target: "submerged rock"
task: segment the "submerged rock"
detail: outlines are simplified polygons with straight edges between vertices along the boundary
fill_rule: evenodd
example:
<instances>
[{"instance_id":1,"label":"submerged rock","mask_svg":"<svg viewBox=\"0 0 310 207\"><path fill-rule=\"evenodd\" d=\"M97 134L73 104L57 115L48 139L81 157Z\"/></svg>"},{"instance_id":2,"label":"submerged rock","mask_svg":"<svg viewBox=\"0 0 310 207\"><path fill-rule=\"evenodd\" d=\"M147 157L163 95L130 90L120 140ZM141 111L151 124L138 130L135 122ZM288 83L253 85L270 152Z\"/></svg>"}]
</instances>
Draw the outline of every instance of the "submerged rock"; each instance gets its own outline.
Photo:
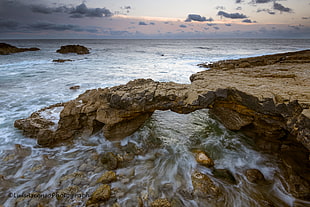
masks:
<instances>
[{"instance_id":1,"label":"submerged rock","mask_svg":"<svg viewBox=\"0 0 310 207\"><path fill-rule=\"evenodd\" d=\"M84 46L78 45L68 45L64 46L60 46L62 47L55 52L65 54L69 53L84 54L88 54L90 53L88 49Z\"/></svg>"},{"instance_id":2,"label":"submerged rock","mask_svg":"<svg viewBox=\"0 0 310 207\"><path fill-rule=\"evenodd\" d=\"M246 170L245 174L248 180L253 183L257 184L265 182L265 179L263 174L257 169L250 169Z\"/></svg>"},{"instance_id":3,"label":"submerged rock","mask_svg":"<svg viewBox=\"0 0 310 207\"><path fill-rule=\"evenodd\" d=\"M170 202L166 199L162 198L158 199L154 201L151 203L151 207L170 207L172 206Z\"/></svg>"},{"instance_id":4,"label":"submerged rock","mask_svg":"<svg viewBox=\"0 0 310 207\"><path fill-rule=\"evenodd\" d=\"M215 178L217 178L223 180L223 181L228 183L231 184L237 184L237 182L235 178L231 172L229 170L225 169L214 169L212 172Z\"/></svg>"},{"instance_id":5,"label":"submerged rock","mask_svg":"<svg viewBox=\"0 0 310 207\"><path fill-rule=\"evenodd\" d=\"M116 173L112 171L108 171L104 173L97 181L97 183L107 184L113 182L117 180Z\"/></svg>"},{"instance_id":6,"label":"submerged rock","mask_svg":"<svg viewBox=\"0 0 310 207\"><path fill-rule=\"evenodd\" d=\"M104 153L101 157L101 163L106 165L108 170L113 170L117 169L118 165L118 158L115 154L111 152L106 152L108 153Z\"/></svg>"},{"instance_id":7,"label":"submerged rock","mask_svg":"<svg viewBox=\"0 0 310 207\"><path fill-rule=\"evenodd\" d=\"M36 47L30 48L19 48L6 43L0 43L0 55L8 55L12 53L16 53L30 51L37 51L41 49L38 48L34 48Z\"/></svg>"},{"instance_id":8,"label":"submerged rock","mask_svg":"<svg viewBox=\"0 0 310 207\"><path fill-rule=\"evenodd\" d=\"M213 181L205 174L204 174L197 171L192 174L192 182L194 190L194 195L197 195L198 197L211 198L218 198L221 194L219 187L215 185Z\"/></svg>"},{"instance_id":9,"label":"submerged rock","mask_svg":"<svg viewBox=\"0 0 310 207\"><path fill-rule=\"evenodd\" d=\"M103 184L105 185L100 185L93 193L88 201L87 200L86 206L93 206L91 205L97 204L99 205L110 199L111 195L111 187L109 185Z\"/></svg>"}]
</instances>

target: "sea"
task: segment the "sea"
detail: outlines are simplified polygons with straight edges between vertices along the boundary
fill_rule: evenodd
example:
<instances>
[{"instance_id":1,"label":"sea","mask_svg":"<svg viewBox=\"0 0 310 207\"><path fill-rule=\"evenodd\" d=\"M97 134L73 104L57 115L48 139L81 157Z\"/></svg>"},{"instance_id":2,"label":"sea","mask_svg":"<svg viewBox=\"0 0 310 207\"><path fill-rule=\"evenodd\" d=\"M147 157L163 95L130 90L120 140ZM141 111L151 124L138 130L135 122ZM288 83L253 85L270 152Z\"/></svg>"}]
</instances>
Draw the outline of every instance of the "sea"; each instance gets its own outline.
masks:
<instances>
[{"instance_id":1,"label":"sea","mask_svg":"<svg viewBox=\"0 0 310 207\"><path fill-rule=\"evenodd\" d=\"M111 152L118 158L119 166L114 170L118 179L110 184L112 190L110 199L103 202L102 206L151 206L153 201L160 198L166 199L174 206L198 207L283 206L310 205L309 202L296 199L287 192L279 164L277 159L257 149L251 138L238 133L227 130L221 123L209 116L207 109L199 110L189 114L179 114L169 111L155 111L151 118L136 132L120 141L108 141L101 132L89 137L78 137L70 144L49 148L38 146L35 139L24 136L22 132L14 127L14 120L28 117L31 113L50 105L75 99L78 95L89 89L110 87L126 83L133 79L146 78L164 82L190 83L189 75L208 69L197 67L198 63L210 63L220 60L233 59L309 49L310 39L210 39L188 40L135 40L67 39L61 40L27 39L11 40L0 40L18 47L37 47L41 50L0 56L0 206L8 207L15 206L85 206L87 201L100 184L95 181L108 170L99 159L106 153ZM219 191L217 195L195 192L192 180L195 173L198 177L202 174L207 175ZM83 55L55 53L62 45L77 44L85 46L90 49L90 54ZM267 181L264 185L251 184L243 173L248 169L259 169ZM194 150L201 150L207 153L215 163L214 168L208 168L196 163ZM217 176L214 169L223 169L235 178L235 183L231 183ZM62 63L52 62L57 59L68 59L73 60ZM79 86L79 89L71 90L71 86Z\"/></svg>"}]
</instances>

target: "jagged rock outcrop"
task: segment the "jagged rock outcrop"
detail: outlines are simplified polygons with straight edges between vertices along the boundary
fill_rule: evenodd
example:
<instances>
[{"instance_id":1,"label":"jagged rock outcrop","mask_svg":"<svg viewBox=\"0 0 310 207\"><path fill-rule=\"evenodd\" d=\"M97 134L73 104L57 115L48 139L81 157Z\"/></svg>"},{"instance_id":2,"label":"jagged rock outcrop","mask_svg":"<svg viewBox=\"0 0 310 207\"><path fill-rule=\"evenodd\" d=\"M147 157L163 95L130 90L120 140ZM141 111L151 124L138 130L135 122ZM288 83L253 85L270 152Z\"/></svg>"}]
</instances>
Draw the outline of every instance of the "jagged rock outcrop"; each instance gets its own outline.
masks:
<instances>
[{"instance_id":1,"label":"jagged rock outcrop","mask_svg":"<svg viewBox=\"0 0 310 207\"><path fill-rule=\"evenodd\" d=\"M34 48L36 47L30 48L19 48L6 43L0 43L0 55L8 55L12 53L16 53L30 51L36 51L41 49L38 48Z\"/></svg>"},{"instance_id":2,"label":"jagged rock outcrop","mask_svg":"<svg viewBox=\"0 0 310 207\"><path fill-rule=\"evenodd\" d=\"M310 140L310 122L309 115L310 91L304 90L310 86L308 68L309 64L310 50L301 52L281 54L278 57L281 61L272 65L261 66L245 69L238 68L221 70L215 69L200 72L191 76L192 84L179 84L171 82L159 82L148 79L140 79L132 81L126 84L109 88L88 90L72 101L46 108L34 113L28 118L15 121L15 127L23 130L26 135L38 139L38 144L45 146L52 146L58 143L70 140L78 136L89 136L101 129L107 139L119 140L133 133L150 117L155 110L171 110L178 113L189 113L199 109L208 108L210 113L224 124L228 129L243 132L253 138L259 147L280 155L291 179L290 191L297 197L310 199L310 178L309 174L310 164L309 160ZM284 56L290 62L286 63L281 62ZM59 117L55 117L55 112L58 112ZM300 58L304 63L299 63Z\"/></svg>"},{"instance_id":3,"label":"jagged rock outcrop","mask_svg":"<svg viewBox=\"0 0 310 207\"><path fill-rule=\"evenodd\" d=\"M69 53L84 54L90 54L89 49L84 46L80 45L68 45L64 46L60 46L62 47L55 52L65 54Z\"/></svg>"}]
</instances>

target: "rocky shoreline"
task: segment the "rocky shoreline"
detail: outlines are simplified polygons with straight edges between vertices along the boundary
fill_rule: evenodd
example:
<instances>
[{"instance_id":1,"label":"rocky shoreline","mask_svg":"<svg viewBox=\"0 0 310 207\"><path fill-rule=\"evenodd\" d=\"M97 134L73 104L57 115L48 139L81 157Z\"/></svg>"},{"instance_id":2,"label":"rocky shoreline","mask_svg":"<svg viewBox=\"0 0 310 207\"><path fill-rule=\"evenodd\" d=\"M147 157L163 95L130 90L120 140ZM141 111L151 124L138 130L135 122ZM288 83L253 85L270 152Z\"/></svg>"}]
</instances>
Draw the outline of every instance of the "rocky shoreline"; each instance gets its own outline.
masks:
<instances>
[{"instance_id":1,"label":"rocky shoreline","mask_svg":"<svg viewBox=\"0 0 310 207\"><path fill-rule=\"evenodd\" d=\"M39 145L46 147L52 147L57 144L70 141L74 138L80 136L87 137L101 130L106 138L112 140L119 140L135 132L152 114L156 110L169 110L179 113L190 113L196 110L208 108L210 113L224 124L226 128L235 131L240 131L253 138L260 148L274 154L282 161L288 191L297 198L310 200L309 152L310 148L310 115L309 111L310 99L310 75L308 71L310 66L310 50L235 60L220 61L211 65L203 64L211 69L190 76L191 84L181 84L170 82L157 82L150 79L140 79L132 81L126 84L109 88L88 90L76 99L68 102L54 105L35 112L25 119L16 120L14 126L24 131L25 135L37 139Z\"/></svg>"}]
</instances>

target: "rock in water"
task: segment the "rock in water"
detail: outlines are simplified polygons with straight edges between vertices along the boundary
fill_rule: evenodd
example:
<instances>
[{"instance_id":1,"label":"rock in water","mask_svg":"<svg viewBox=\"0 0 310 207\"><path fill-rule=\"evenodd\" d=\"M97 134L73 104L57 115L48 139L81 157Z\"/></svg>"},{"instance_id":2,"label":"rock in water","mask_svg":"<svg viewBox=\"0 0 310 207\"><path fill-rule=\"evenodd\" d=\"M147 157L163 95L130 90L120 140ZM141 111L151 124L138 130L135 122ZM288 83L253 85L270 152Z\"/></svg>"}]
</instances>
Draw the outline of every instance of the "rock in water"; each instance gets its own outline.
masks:
<instances>
[{"instance_id":1,"label":"rock in water","mask_svg":"<svg viewBox=\"0 0 310 207\"><path fill-rule=\"evenodd\" d=\"M64 46L60 46L62 47L56 51L56 52L64 54L70 53L83 54L90 54L89 49L84 46L78 45L68 45Z\"/></svg>"},{"instance_id":2,"label":"rock in water","mask_svg":"<svg viewBox=\"0 0 310 207\"><path fill-rule=\"evenodd\" d=\"M101 183L105 184L113 182L117 180L116 173L112 171L108 171L104 173L97 181L97 183Z\"/></svg>"},{"instance_id":3,"label":"rock in water","mask_svg":"<svg viewBox=\"0 0 310 207\"><path fill-rule=\"evenodd\" d=\"M73 61L70 59L54 59L53 62L63 63L69 61Z\"/></svg>"},{"instance_id":4,"label":"rock in water","mask_svg":"<svg viewBox=\"0 0 310 207\"><path fill-rule=\"evenodd\" d=\"M159 199L158 199L154 201L151 203L151 207L170 207L172 206L170 202L166 199L161 198Z\"/></svg>"},{"instance_id":5,"label":"rock in water","mask_svg":"<svg viewBox=\"0 0 310 207\"><path fill-rule=\"evenodd\" d=\"M104 185L99 186L94 192L91 196L89 200L87 201L86 206L91 206L95 204L99 205L106 201L110 199L111 193L111 187L108 185L104 184Z\"/></svg>"},{"instance_id":6,"label":"rock in water","mask_svg":"<svg viewBox=\"0 0 310 207\"><path fill-rule=\"evenodd\" d=\"M197 162L202 165L209 168L209 167L213 167L214 166L214 162L213 161L205 152L198 150L193 152L197 155L195 157Z\"/></svg>"},{"instance_id":7,"label":"rock in water","mask_svg":"<svg viewBox=\"0 0 310 207\"><path fill-rule=\"evenodd\" d=\"M265 179L263 174L257 169L250 169L246 170L245 174L248 180L253 183L257 184L265 182Z\"/></svg>"},{"instance_id":8,"label":"rock in water","mask_svg":"<svg viewBox=\"0 0 310 207\"><path fill-rule=\"evenodd\" d=\"M215 185L213 181L205 174L204 174L197 171L192 174L192 182L194 190L194 194L198 196L198 197L209 198L214 198L214 199L218 198L221 194L219 187Z\"/></svg>"},{"instance_id":9,"label":"rock in water","mask_svg":"<svg viewBox=\"0 0 310 207\"><path fill-rule=\"evenodd\" d=\"M8 55L12 53L16 53L30 51L36 51L41 49L38 48L20 48L13 46L9 44L4 43L0 43L0 55Z\"/></svg>"}]
</instances>

